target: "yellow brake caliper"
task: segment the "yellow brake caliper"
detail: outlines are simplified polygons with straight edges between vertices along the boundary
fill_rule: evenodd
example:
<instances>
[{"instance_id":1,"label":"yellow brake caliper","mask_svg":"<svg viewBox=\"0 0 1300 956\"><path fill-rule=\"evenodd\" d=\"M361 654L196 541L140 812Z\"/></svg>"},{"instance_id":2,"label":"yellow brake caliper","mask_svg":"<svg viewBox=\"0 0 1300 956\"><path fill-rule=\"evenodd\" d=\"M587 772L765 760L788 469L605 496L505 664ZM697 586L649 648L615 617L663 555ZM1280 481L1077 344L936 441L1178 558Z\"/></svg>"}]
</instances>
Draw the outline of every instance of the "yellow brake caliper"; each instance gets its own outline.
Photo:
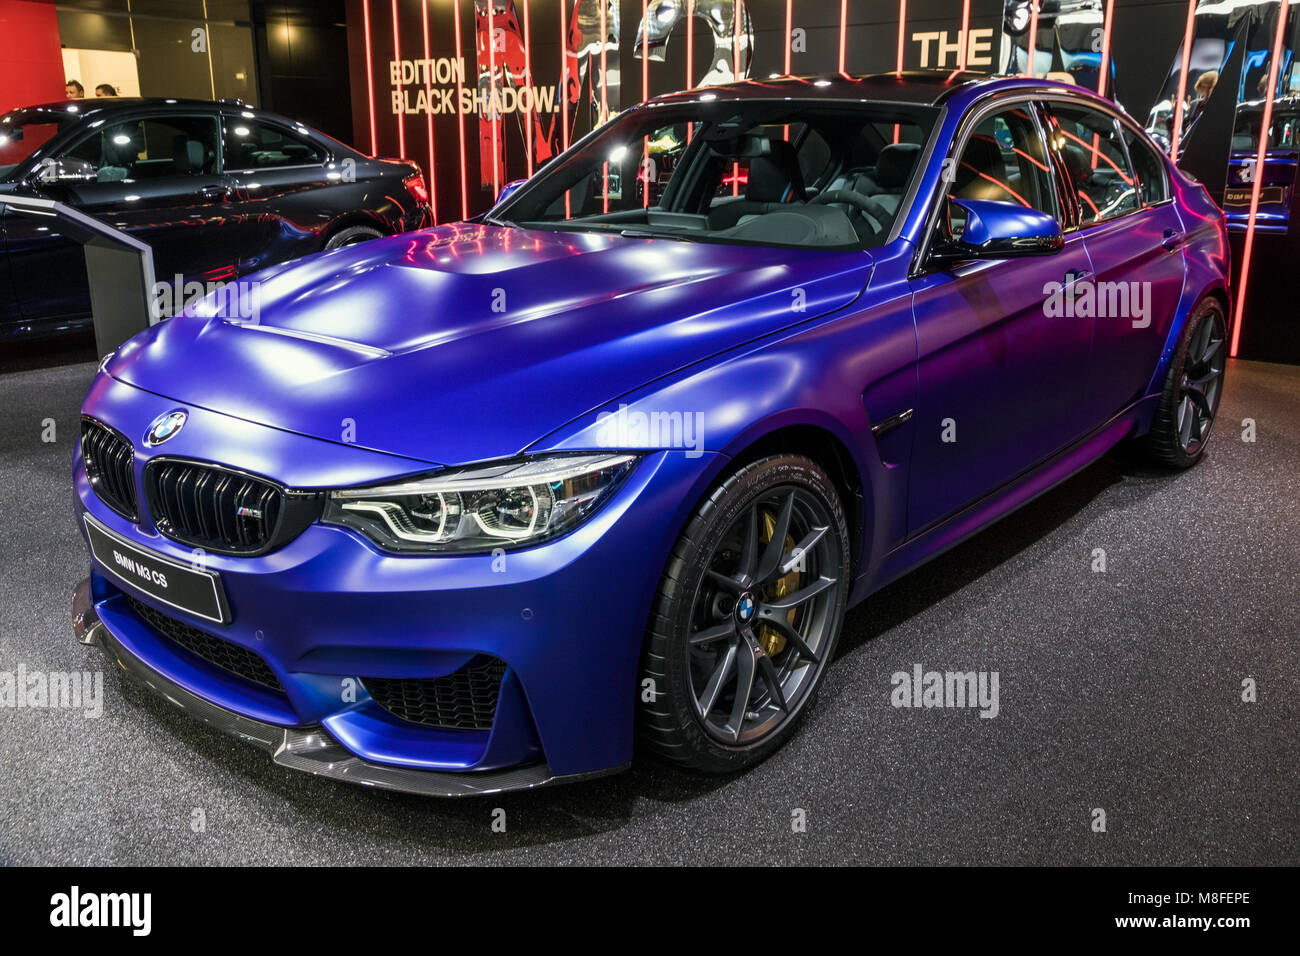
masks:
<instances>
[{"instance_id":1,"label":"yellow brake caliper","mask_svg":"<svg viewBox=\"0 0 1300 956\"><path fill-rule=\"evenodd\" d=\"M785 637L778 631L768 625L760 625L758 629L759 642L769 657L773 657L783 650L787 642ZM779 579L770 586L768 600L774 600L784 598L796 590L799 582L800 572L793 569L790 573ZM769 542L775 530L775 516L771 513L763 510L763 544ZM792 536L786 535L785 552L791 551L797 545ZM787 620L793 625L796 609L788 611Z\"/></svg>"}]
</instances>

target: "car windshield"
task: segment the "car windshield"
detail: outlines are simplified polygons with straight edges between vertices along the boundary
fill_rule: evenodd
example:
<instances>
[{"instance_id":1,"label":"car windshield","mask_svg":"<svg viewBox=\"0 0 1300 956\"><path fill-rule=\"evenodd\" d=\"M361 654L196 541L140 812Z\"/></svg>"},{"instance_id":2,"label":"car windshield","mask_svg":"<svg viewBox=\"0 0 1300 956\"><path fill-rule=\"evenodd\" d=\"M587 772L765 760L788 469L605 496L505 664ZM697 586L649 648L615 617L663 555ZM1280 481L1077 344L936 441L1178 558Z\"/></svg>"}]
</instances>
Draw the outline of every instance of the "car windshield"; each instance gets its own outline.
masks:
<instances>
[{"instance_id":1,"label":"car windshield","mask_svg":"<svg viewBox=\"0 0 1300 956\"><path fill-rule=\"evenodd\" d=\"M45 110L22 109L9 112L0 118L0 182L8 179L36 150L79 119L77 113Z\"/></svg>"},{"instance_id":2,"label":"car windshield","mask_svg":"<svg viewBox=\"0 0 1300 956\"><path fill-rule=\"evenodd\" d=\"M600 232L693 241L796 247L867 248L883 244L899 214L938 110L895 104L793 102L789 100L703 100L699 102L648 106L630 111L566 153L490 214L487 221L529 229Z\"/></svg>"},{"instance_id":3,"label":"car windshield","mask_svg":"<svg viewBox=\"0 0 1300 956\"><path fill-rule=\"evenodd\" d=\"M1268 148L1293 149L1300 148L1300 116L1294 107L1288 108L1276 104L1272 113ZM1259 143L1259 133L1262 120L1262 112L1257 110L1239 112L1236 120L1231 147L1233 151L1257 151Z\"/></svg>"}]
</instances>

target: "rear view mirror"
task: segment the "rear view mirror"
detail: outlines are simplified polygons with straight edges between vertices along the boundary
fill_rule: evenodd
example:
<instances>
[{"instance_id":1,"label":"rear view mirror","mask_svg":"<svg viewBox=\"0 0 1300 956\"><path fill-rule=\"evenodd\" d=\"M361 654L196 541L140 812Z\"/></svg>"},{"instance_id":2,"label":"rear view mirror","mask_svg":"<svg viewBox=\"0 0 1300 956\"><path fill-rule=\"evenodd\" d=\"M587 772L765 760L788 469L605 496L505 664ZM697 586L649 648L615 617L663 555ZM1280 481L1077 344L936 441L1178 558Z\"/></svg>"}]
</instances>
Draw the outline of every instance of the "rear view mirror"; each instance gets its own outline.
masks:
<instances>
[{"instance_id":1,"label":"rear view mirror","mask_svg":"<svg viewBox=\"0 0 1300 956\"><path fill-rule=\"evenodd\" d=\"M951 198L952 202L966 213L966 221L961 237L936 244L931 251L931 260L939 262L952 262L976 259L1000 259L1054 254L1064 248L1064 239L1060 226L1052 215L1014 203L996 201Z\"/></svg>"}]
</instances>

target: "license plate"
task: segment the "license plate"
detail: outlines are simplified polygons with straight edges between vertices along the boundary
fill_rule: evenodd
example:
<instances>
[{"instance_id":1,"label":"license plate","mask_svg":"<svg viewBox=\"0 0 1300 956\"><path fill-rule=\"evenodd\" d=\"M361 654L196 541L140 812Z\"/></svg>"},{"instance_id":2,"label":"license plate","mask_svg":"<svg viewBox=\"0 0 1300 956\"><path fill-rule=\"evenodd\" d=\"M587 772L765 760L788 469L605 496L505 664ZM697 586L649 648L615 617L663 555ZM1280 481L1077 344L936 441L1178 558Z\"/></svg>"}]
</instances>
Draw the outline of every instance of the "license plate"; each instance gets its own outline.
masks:
<instances>
[{"instance_id":1,"label":"license plate","mask_svg":"<svg viewBox=\"0 0 1300 956\"><path fill-rule=\"evenodd\" d=\"M131 588L174 608L213 622L224 624L231 620L220 576L215 572L198 569L137 546L110 531L88 514L82 514L92 553L104 569Z\"/></svg>"},{"instance_id":2,"label":"license plate","mask_svg":"<svg viewBox=\"0 0 1300 956\"><path fill-rule=\"evenodd\" d=\"M1248 188L1236 189L1225 189L1224 205L1241 206L1249 206L1251 200L1252 190ZM1281 203L1283 199L1283 188L1279 186L1261 187L1260 200L1260 205Z\"/></svg>"}]
</instances>

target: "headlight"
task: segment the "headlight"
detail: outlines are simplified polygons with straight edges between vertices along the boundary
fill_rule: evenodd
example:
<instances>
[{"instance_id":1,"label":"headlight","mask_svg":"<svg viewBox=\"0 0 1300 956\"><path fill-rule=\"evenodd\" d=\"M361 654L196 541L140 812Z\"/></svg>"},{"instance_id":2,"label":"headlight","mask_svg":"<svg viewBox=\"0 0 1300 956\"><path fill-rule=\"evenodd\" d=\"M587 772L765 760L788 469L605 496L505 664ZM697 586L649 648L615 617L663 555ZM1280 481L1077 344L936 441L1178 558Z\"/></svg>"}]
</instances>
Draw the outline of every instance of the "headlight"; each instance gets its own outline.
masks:
<instances>
[{"instance_id":1,"label":"headlight","mask_svg":"<svg viewBox=\"0 0 1300 956\"><path fill-rule=\"evenodd\" d=\"M382 486L330 491L323 520L357 530L385 550L396 552L489 552L498 548L515 548L536 544L566 533L592 514L629 474L638 458L634 455L597 453L535 458L439 472L426 477Z\"/></svg>"}]
</instances>

